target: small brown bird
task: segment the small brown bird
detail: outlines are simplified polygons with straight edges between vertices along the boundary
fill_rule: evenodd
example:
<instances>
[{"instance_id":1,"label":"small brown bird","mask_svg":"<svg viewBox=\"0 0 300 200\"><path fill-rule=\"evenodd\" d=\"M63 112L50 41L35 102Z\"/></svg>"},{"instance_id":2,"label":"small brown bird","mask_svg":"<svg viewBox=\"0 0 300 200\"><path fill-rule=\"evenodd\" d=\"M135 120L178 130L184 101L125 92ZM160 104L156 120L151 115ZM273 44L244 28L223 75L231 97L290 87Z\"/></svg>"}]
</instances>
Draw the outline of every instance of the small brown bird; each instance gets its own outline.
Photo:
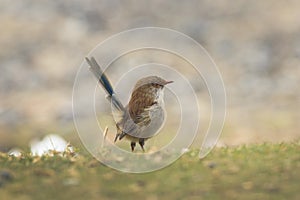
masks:
<instances>
[{"instance_id":1,"label":"small brown bird","mask_svg":"<svg viewBox=\"0 0 300 200\"><path fill-rule=\"evenodd\" d=\"M163 92L164 86L174 81L167 81L157 76L149 76L138 80L134 87L130 100L127 106L125 108L117 97L108 79L99 66L94 57L91 57L91 61L88 57L86 60L90 66L91 70L105 90L108 94L108 98L112 103L115 108L121 112L121 119L116 123L117 133L114 141L115 143L118 139L120 140L125 137L131 141L131 150L134 151L137 141L144 152L144 147L145 141L155 135L161 127L164 121L163 96Z\"/></svg>"}]
</instances>

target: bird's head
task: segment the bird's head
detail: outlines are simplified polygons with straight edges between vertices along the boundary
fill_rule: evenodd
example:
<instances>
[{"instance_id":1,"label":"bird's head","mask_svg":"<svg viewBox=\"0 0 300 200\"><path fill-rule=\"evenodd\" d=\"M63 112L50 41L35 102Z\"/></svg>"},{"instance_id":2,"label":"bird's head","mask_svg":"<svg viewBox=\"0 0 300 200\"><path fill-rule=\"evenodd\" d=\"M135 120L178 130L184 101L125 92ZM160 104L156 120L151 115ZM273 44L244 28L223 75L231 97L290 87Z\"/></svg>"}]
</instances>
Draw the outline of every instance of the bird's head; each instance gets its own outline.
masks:
<instances>
[{"instance_id":1,"label":"bird's head","mask_svg":"<svg viewBox=\"0 0 300 200\"><path fill-rule=\"evenodd\" d=\"M172 81L167 81L157 76L150 76L142 78L141 79L137 81L133 90L133 96L137 97L141 97L147 100L154 102L158 102L158 103L162 100L163 96L163 88L168 84L174 82Z\"/></svg>"},{"instance_id":2,"label":"bird's head","mask_svg":"<svg viewBox=\"0 0 300 200\"><path fill-rule=\"evenodd\" d=\"M146 77L139 79L135 85L134 90L142 88L150 88L163 89L165 85L170 84L168 83L173 83L173 81L167 81L157 76L149 76L147 77Z\"/></svg>"}]
</instances>

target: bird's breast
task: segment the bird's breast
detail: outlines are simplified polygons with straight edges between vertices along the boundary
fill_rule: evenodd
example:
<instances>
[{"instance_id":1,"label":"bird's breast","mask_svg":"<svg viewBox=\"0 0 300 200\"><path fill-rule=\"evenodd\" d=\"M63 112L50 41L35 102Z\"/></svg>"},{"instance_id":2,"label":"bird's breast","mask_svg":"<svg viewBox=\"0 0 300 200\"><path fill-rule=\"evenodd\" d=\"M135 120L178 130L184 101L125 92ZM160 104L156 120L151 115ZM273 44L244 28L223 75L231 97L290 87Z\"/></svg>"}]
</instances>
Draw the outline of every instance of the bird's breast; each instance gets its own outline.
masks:
<instances>
[{"instance_id":1,"label":"bird's breast","mask_svg":"<svg viewBox=\"0 0 300 200\"><path fill-rule=\"evenodd\" d=\"M159 132L162 127L163 124L165 119L165 112L162 106L158 104L155 104L149 108L149 112L150 122L148 125L144 126L141 127L141 131L140 136L143 138L153 137L155 135Z\"/></svg>"}]
</instances>

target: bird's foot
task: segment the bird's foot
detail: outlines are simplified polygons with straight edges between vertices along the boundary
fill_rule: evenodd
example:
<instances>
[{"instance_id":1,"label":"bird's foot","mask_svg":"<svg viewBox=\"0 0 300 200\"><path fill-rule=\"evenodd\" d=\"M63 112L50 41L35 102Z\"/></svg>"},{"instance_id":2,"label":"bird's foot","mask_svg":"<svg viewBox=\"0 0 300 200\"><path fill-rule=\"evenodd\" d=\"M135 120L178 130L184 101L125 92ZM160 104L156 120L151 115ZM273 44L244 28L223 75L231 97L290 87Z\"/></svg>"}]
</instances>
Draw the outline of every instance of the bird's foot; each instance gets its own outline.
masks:
<instances>
[{"instance_id":1,"label":"bird's foot","mask_svg":"<svg viewBox=\"0 0 300 200\"><path fill-rule=\"evenodd\" d=\"M131 142L131 147L132 153L134 151L136 144L135 142Z\"/></svg>"}]
</instances>

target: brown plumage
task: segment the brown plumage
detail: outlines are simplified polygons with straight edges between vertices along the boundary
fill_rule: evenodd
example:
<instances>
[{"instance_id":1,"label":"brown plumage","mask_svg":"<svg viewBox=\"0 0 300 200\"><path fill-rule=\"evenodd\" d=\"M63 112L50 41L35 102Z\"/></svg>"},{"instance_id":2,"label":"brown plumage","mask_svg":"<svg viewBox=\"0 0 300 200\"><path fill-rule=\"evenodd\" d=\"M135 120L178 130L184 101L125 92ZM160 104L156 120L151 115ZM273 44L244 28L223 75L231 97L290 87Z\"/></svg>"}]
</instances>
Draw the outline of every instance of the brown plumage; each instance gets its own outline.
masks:
<instances>
[{"instance_id":1,"label":"brown plumage","mask_svg":"<svg viewBox=\"0 0 300 200\"><path fill-rule=\"evenodd\" d=\"M174 82L172 81L167 81L157 76L149 76L138 80L134 87L128 106L124 107L115 94L109 81L99 66L93 56L90 61L87 57L86 59L90 66L92 71L106 91L112 103L122 114L121 120L116 123L117 133L114 141L120 140L125 137L131 141L131 150L134 151L137 141L144 152L144 144L146 140L150 138L159 130L162 125L164 120L163 99L163 89L166 84Z\"/></svg>"},{"instance_id":2,"label":"brown plumage","mask_svg":"<svg viewBox=\"0 0 300 200\"><path fill-rule=\"evenodd\" d=\"M156 76L149 76L139 80L135 85L129 103L125 108L125 111L122 118L117 124L118 132L116 136L115 141L119 138L121 140L124 136L131 141L131 148L133 152L137 141L144 151L144 142L153 136L161 126L164 120L164 116L162 96L162 91L165 85L171 82Z\"/></svg>"}]
</instances>

